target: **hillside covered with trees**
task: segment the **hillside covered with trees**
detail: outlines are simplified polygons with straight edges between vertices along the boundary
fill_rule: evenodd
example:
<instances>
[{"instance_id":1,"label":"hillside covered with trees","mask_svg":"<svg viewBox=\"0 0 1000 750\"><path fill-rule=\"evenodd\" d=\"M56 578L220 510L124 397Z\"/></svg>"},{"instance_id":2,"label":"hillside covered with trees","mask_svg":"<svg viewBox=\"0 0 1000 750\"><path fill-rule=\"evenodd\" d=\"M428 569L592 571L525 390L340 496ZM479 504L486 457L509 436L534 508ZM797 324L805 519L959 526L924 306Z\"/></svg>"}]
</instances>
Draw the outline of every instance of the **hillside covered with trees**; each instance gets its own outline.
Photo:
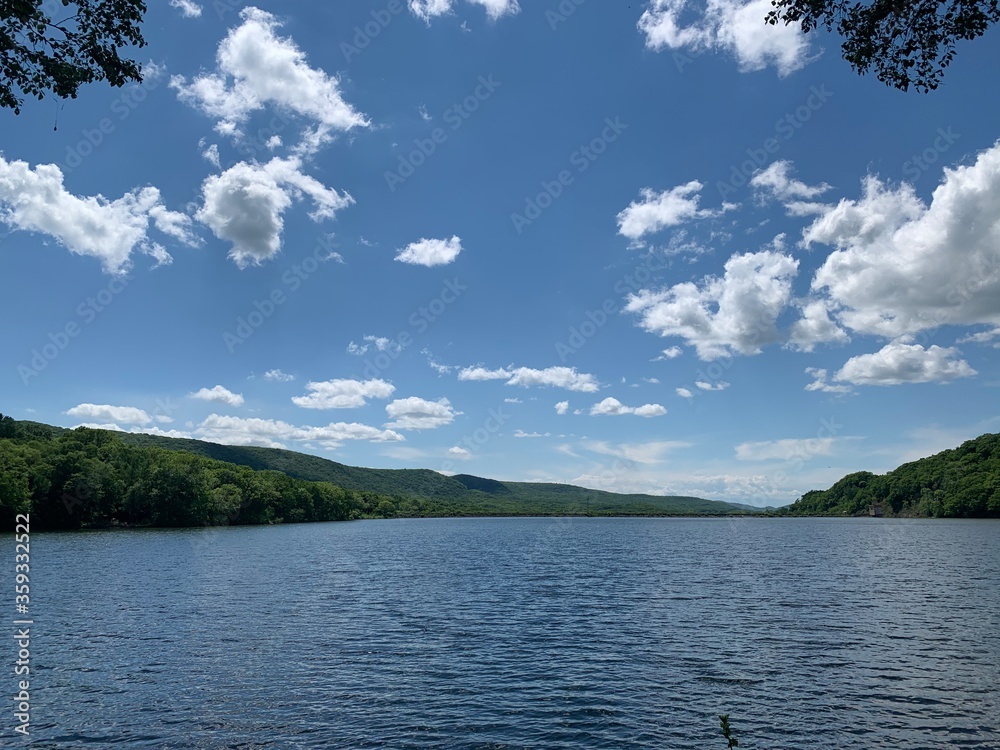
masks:
<instances>
[{"instance_id":1,"label":"hillside covered with trees","mask_svg":"<svg viewBox=\"0 0 1000 750\"><path fill-rule=\"evenodd\" d=\"M699 498L616 494L567 485L504 482L465 475L450 477L428 470L394 470L351 467L314 456L270 448L227 446L198 441L79 428L72 430L0 416L0 519L9 524L17 513L31 512L33 528L41 530L115 526L173 527L323 521L374 518L479 515L681 515L745 513L748 509Z\"/></svg>"},{"instance_id":2,"label":"hillside covered with trees","mask_svg":"<svg viewBox=\"0 0 1000 750\"><path fill-rule=\"evenodd\" d=\"M809 491L793 504L778 512L790 515L866 515L877 506L882 515L908 517L948 517L967 518L1000 517L1000 434L985 434L958 447L903 465L883 476L864 471L848 475L826 490Z\"/></svg>"}]
</instances>

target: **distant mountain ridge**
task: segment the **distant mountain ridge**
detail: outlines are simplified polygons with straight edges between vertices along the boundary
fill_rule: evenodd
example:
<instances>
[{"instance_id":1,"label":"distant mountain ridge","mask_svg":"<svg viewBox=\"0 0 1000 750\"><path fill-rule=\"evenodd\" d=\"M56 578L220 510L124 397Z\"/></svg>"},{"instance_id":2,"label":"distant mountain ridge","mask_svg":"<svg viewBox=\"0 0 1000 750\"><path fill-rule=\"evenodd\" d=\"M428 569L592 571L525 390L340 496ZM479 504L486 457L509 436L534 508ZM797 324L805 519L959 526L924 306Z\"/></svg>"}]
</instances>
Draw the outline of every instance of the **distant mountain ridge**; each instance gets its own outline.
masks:
<instances>
[{"instance_id":1,"label":"distant mountain ridge","mask_svg":"<svg viewBox=\"0 0 1000 750\"><path fill-rule=\"evenodd\" d=\"M373 491L379 494L405 496L432 500L470 503L484 514L517 515L527 511L545 514L666 515L741 514L760 511L751 507L687 496L662 496L639 494L621 494L564 484L501 481L464 474L449 476L427 469L387 469L355 467L327 459L284 449L249 446L230 446L195 440L124 432L123 439L132 444L187 451L260 470L276 470L298 479L329 482L345 489ZM461 514L477 514L475 510L467 508Z\"/></svg>"},{"instance_id":2,"label":"distant mountain ridge","mask_svg":"<svg viewBox=\"0 0 1000 750\"><path fill-rule=\"evenodd\" d=\"M293 480L327 484L349 492L363 493L361 515L393 516L518 515L603 515L638 516L743 514L761 511L749 507L695 497L621 494L564 484L547 483L507 482L465 474L449 476L427 469L387 469L356 467L316 456L283 449L249 446L232 446L191 439L142 434L93 430L76 431L35 422L4 419L0 423L0 466L3 460L3 438L25 441L58 441L77 433L106 433L108 438L136 448L169 451L233 465L264 474L279 473Z\"/></svg>"}]
</instances>

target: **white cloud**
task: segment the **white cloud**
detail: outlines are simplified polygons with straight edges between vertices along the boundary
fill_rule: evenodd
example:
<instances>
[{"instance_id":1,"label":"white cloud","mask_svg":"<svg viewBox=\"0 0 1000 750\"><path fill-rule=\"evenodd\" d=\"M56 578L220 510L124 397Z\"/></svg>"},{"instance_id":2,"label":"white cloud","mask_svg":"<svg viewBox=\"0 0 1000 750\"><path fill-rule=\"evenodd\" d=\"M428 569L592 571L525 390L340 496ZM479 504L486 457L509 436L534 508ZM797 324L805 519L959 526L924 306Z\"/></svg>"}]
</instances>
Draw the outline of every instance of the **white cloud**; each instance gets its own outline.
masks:
<instances>
[{"instance_id":1,"label":"white cloud","mask_svg":"<svg viewBox=\"0 0 1000 750\"><path fill-rule=\"evenodd\" d=\"M504 398L504 403L518 404L523 403L521 399L515 398Z\"/></svg>"},{"instance_id":2,"label":"white cloud","mask_svg":"<svg viewBox=\"0 0 1000 750\"><path fill-rule=\"evenodd\" d=\"M696 381L695 384L697 388L707 391L722 391L730 387L729 383L724 381L720 381L713 383L702 381Z\"/></svg>"},{"instance_id":3,"label":"white cloud","mask_svg":"<svg viewBox=\"0 0 1000 750\"><path fill-rule=\"evenodd\" d=\"M645 34L647 47L655 50L686 48L696 53L708 50L721 50L732 54L737 60L742 71L757 71L773 65L782 77L803 67L811 61L808 41L796 24L771 26L765 23L764 18L772 8L770 0L708 0L703 12L690 24L682 26L682 17L697 12L689 0L651 0L638 23L638 28Z\"/></svg>"},{"instance_id":4,"label":"white cloud","mask_svg":"<svg viewBox=\"0 0 1000 750\"><path fill-rule=\"evenodd\" d=\"M458 375L459 380L507 380L507 385L518 385L523 387L544 386L560 387L568 390L584 392L596 392L600 385L592 374L578 373L575 368L556 366L543 369L536 369L524 367L490 370L481 366L462 368Z\"/></svg>"},{"instance_id":5,"label":"white cloud","mask_svg":"<svg viewBox=\"0 0 1000 750\"><path fill-rule=\"evenodd\" d=\"M471 458L472 454L469 450L460 446L453 446L447 450L448 455L461 459L466 459Z\"/></svg>"},{"instance_id":6,"label":"white cloud","mask_svg":"<svg viewBox=\"0 0 1000 750\"><path fill-rule=\"evenodd\" d=\"M702 183L696 180L658 193L650 188L643 188L640 192L641 200L634 201L617 215L618 233L634 241L648 234L656 233L665 228L678 225L692 219L704 218L716 215L720 212L698 208Z\"/></svg>"},{"instance_id":7,"label":"white cloud","mask_svg":"<svg viewBox=\"0 0 1000 750\"><path fill-rule=\"evenodd\" d=\"M191 220L186 214L167 210L162 203L159 190L151 186L135 189L114 200L108 200L101 195L81 197L69 193L64 187L62 170L55 164L40 164L33 169L24 161L6 161L0 154L0 220L14 229L42 233L53 238L74 254L98 258L106 272L117 274L128 270L133 250L152 256L161 264L169 263L171 258L162 245L149 239L150 227L186 245L195 246L200 242L191 233Z\"/></svg>"},{"instance_id":8,"label":"white cloud","mask_svg":"<svg viewBox=\"0 0 1000 750\"><path fill-rule=\"evenodd\" d=\"M547 432L545 433L533 432L529 433L524 431L518 428L513 435L513 437L518 438L535 438L550 437L551 433Z\"/></svg>"},{"instance_id":9,"label":"white cloud","mask_svg":"<svg viewBox=\"0 0 1000 750\"><path fill-rule=\"evenodd\" d=\"M449 240L423 238L410 244L398 251L395 260L404 263L429 267L447 264L453 262L462 250L461 241L458 236L452 236Z\"/></svg>"},{"instance_id":10,"label":"white cloud","mask_svg":"<svg viewBox=\"0 0 1000 750\"><path fill-rule=\"evenodd\" d=\"M814 378L813 382L805 386L804 390L841 394L853 393L853 387L846 385L835 385L827 382L828 374L828 370L820 368L808 367L804 371Z\"/></svg>"},{"instance_id":11,"label":"white cloud","mask_svg":"<svg viewBox=\"0 0 1000 750\"><path fill-rule=\"evenodd\" d=\"M828 304L825 300L813 299L799 303L803 316L793 324L789 336L788 347L802 351L812 352L819 343L846 343L850 341L850 337L830 318Z\"/></svg>"},{"instance_id":12,"label":"white cloud","mask_svg":"<svg viewBox=\"0 0 1000 750\"><path fill-rule=\"evenodd\" d=\"M297 426L281 421L267 419L230 417L212 414L199 425L196 434L200 439L231 445L255 445L282 448L287 441L314 441L326 448L335 448L349 440L366 440L372 442L404 441L403 436L391 430L383 430L367 425L356 423L332 423L324 427Z\"/></svg>"},{"instance_id":13,"label":"white cloud","mask_svg":"<svg viewBox=\"0 0 1000 750\"><path fill-rule=\"evenodd\" d=\"M391 428L406 429L434 429L451 423L460 412L455 412L447 398L442 398L432 402L415 396L402 399L398 399L386 405L386 411L391 421L386 426Z\"/></svg>"},{"instance_id":14,"label":"white cloud","mask_svg":"<svg viewBox=\"0 0 1000 750\"><path fill-rule=\"evenodd\" d=\"M625 444L614 444L603 441L583 441L581 446L590 451L603 455L608 455L627 461L644 464L653 464L662 462L667 454L682 448L690 447L691 443L680 441L653 441L645 443Z\"/></svg>"},{"instance_id":15,"label":"white cloud","mask_svg":"<svg viewBox=\"0 0 1000 750\"><path fill-rule=\"evenodd\" d=\"M199 391L189 394L189 397L200 400L225 404L234 407L242 406L245 398L240 394L235 394L219 384L211 388L201 388Z\"/></svg>"},{"instance_id":16,"label":"white cloud","mask_svg":"<svg viewBox=\"0 0 1000 750\"><path fill-rule=\"evenodd\" d=\"M763 170L759 170L754 174L749 183L758 193L768 197L772 197L783 203L798 205L797 211L801 211L804 204L795 202L818 197L830 189L830 185L823 183L817 186L810 186L805 183L791 177L792 162L785 160L777 160Z\"/></svg>"},{"instance_id":17,"label":"white cloud","mask_svg":"<svg viewBox=\"0 0 1000 750\"><path fill-rule=\"evenodd\" d=\"M626 406L616 399L612 397L608 397L591 407L590 414L595 416L600 415L610 416L632 414L643 417L651 417L662 416L668 412L662 405L656 404L648 404L638 407L630 407Z\"/></svg>"},{"instance_id":18,"label":"white cloud","mask_svg":"<svg viewBox=\"0 0 1000 750\"><path fill-rule=\"evenodd\" d=\"M599 384L594 376L586 373L577 373L576 368L556 366L541 370L523 367L515 369L507 383L509 385L519 385L523 387L542 386L558 387L573 391L586 392L594 392L598 390Z\"/></svg>"},{"instance_id":19,"label":"white cloud","mask_svg":"<svg viewBox=\"0 0 1000 750\"><path fill-rule=\"evenodd\" d=\"M675 389L676 393L683 398L689 399L693 398L694 394L687 388L680 387Z\"/></svg>"},{"instance_id":20,"label":"white cloud","mask_svg":"<svg viewBox=\"0 0 1000 750\"><path fill-rule=\"evenodd\" d=\"M418 17L428 22L433 17L444 15L452 11L455 0L408 0L409 9ZM506 15L514 15L521 11L517 0L467 0L472 4L484 7L490 20L496 20Z\"/></svg>"},{"instance_id":21,"label":"white cloud","mask_svg":"<svg viewBox=\"0 0 1000 750\"><path fill-rule=\"evenodd\" d=\"M135 434L147 434L175 438L189 438L193 437L191 433L177 430L164 430L155 426L133 426L128 429L122 427L115 423L83 423L75 426L93 429L106 430L124 432Z\"/></svg>"},{"instance_id":22,"label":"white cloud","mask_svg":"<svg viewBox=\"0 0 1000 750\"><path fill-rule=\"evenodd\" d=\"M265 372L263 376L265 380L275 382L290 382L295 380L295 376L290 374L285 373L279 369L272 369Z\"/></svg>"},{"instance_id":23,"label":"white cloud","mask_svg":"<svg viewBox=\"0 0 1000 750\"><path fill-rule=\"evenodd\" d=\"M944 348L934 345L927 349L919 345L907 343L904 339L889 343L876 353L860 355L849 359L834 376L834 380L860 385L871 385L886 386L907 383L946 382L957 379L974 376L978 373L965 361L958 358L959 352L954 348Z\"/></svg>"},{"instance_id":24,"label":"white cloud","mask_svg":"<svg viewBox=\"0 0 1000 750\"><path fill-rule=\"evenodd\" d=\"M184 77L174 76L169 85L177 90L179 98L217 119L216 130L225 135L237 135L250 114L270 104L313 120L318 125L305 136L319 146L331 129L344 131L369 124L365 118L343 100L337 79L309 66L304 54L290 38L280 38L276 33L280 24L274 16L255 7L247 7L239 12L243 23L230 31L217 50L217 70L197 77L189 83Z\"/></svg>"},{"instance_id":25,"label":"white cloud","mask_svg":"<svg viewBox=\"0 0 1000 750\"><path fill-rule=\"evenodd\" d=\"M265 164L241 162L218 175L210 175L202 185L203 204L195 217L208 226L218 238L233 243L229 255L241 268L270 259L280 251L282 242L283 214L292 204L308 196L316 207L309 215L313 221L333 218L336 212L354 203L352 196L326 187L316 179L301 172L301 160L276 158Z\"/></svg>"},{"instance_id":26,"label":"white cloud","mask_svg":"<svg viewBox=\"0 0 1000 750\"><path fill-rule=\"evenodd\" d=\"M390 397L395 390L394 386L382 379L372 379L364 381L349 379L333 379L328 381L308 382L306 386L307 395L294 397L290 400L301 408L322 409L358 408L365 405L370 398L384 399Z\"/></svg>"},{"instance_id":27,"label":"white cloud","mask_svg":"<svg viewBox=\"0 0 1000 750\"><path fill-rule=\"evenodd\" d=\"M557 414L561 415L565 415L567 413L569 406L569 401L562 401L557 403L556 403L554 407Z\"/></svg>"},{"instance_id":28,"label":"white cloud","mask_svg":"<svg viewBox=\"0 0 1000 750\"><path fill-rule=\"evenodd\" d=\"M832 454L836 439L832 437L824 438L790 439L756 442L744 442L737 446L735 450L737 459L743 461L751 461L808 459L815 456L827 456Z\"/></svg>"},{"instance_id":29,"label":"white cloud","mask_svg":"<svg viewBox=\"0 0 1000 750\"><path fill-rule=\"evenodd\" d=\"M91 404L84 403L67 410L66 415L84 419L99 420L107 422L141 425L150 425L153 420L148 413L141 409L135 407Z\"/></svg>"},{"instance_id":30,"label":"white cloud","mask_svg":"<svg viewBox=\"0 0 1000 750\"><path fill-rule=\"evenodd\" d=\"M199 143L199 147L202 148L202 157L217 168L221 168L221 162L219 149L217 144L204 145L204 138Z\"/></svg>"},{"instance_id":31,"label":"white cloud","mask_svg":"<svg viewBox=\"0 0 1000 750\"><path fill-rule=\"evenodd\" d=\"M170 6L179 9L185 18L196 18L201 16L203 10L201 6L191 0L170 0Z\"/></svg>"},{"instance_id":32,"label":"white cloud","mask_svg":"<svg viewBox=\"0 0 1000 750\"><path fill-rule=\"evenodd\" d=\"M629 296L625 311L641 314L639 326L660 336L680 336L696 348L699 357L706 361L726 356L732 351L747 355L760 353L762 346L780 339L776 326L776 320L791 298L791 283L798 271L798 261L786 254L766 249L759 252L733 256L726 262L724 277L706 276L699 285L688 282L657 291L645 289Z\"/></svg>"},{"instance_id":33,"label":"white cloud","mask_svg":"<svg viewBox=\"0 0 1000 750\"><path fill-rule=\"evenodd\" d=\"M870 176L864 182L860 200L843 200L814 221L803 233L803 246L821 243L835 247L813 277L812 292L827 303L840 325L854 331L892 338L946 325L1000 325L1000 142L980 154L974 164L946 170L928 206L918 197L910 184L893 188Z\"/></svg>"},{"instance_id":34,"label":"white cloud","mask_svg":"<svg viewBox=\"0 0 1000 750\"><path fill-rule=\"evenodd\" d=\"M682 353L682 349L677 346L672 346L663 350L661 354L652 361L659 361L673 359L679 357Z\"/></svg>"},{"instance_id":35,"label":"white cloud","mask_svg":"<svg viewBox=\"0 0 1000 750\"><path fill-rule=\"evenodd\" d=\"M503 368L493 370L480 366L462 368L458 374L458 379L465 381L477 381L503 379L508 379L512 375L511 371Z\"/></svg>"}]
</instances>

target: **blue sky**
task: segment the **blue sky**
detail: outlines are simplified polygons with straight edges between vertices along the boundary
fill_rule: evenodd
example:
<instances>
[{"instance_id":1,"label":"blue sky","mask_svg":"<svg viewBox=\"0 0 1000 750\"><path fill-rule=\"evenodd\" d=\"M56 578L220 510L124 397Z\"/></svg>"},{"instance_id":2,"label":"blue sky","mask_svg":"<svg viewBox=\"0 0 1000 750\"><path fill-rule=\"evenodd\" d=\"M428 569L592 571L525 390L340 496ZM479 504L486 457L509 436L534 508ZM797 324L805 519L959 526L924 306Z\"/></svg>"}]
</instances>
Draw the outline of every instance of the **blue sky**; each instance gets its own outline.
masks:
<instances>
[{"instance_id":1,"label":"blue sky","mask_svg":"<svg viewBox=\"0 0 1000 750\"><path fill-rule=\"evenodd\" d=\"M983 85L1000 75L997 32L962 46L940 89L928 95L899 92L849 70L834 36L763 26L768 1L619 3L444 0L246 5L222 1L151 3L144 26L146 79L140 87L85 87L77 100L28 102L20 116L0 112L1 409L12 416L67 426L104 425L239 444L284 446L356 465L427 468L514 480L569 482L604 489L782 504L860 468L880 472L1000 427L997 404L1000 310L1000 104Z\"/></svg>"}]
</instances>

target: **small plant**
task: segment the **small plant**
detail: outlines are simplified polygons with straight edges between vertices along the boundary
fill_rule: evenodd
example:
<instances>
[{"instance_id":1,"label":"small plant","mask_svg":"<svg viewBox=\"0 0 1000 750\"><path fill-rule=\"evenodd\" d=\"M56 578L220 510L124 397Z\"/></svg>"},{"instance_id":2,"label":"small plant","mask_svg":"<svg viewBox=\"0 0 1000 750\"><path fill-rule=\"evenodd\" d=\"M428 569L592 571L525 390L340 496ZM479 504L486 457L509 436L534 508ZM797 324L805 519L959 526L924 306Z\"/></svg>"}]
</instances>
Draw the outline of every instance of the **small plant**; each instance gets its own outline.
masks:
<instances>
[{"instance_id":1,"label":"small plant","mask_svg":"<svg viewBox=\"0 0 1000 750\"><path fill-rule=\"evenodd\" d=\"M733 737L729 723L729 714L719 715L719 718L723 735L728 740L728 748L730 749L738 747L739 743L737 739Z\"/></svg>"}]
</instances>

